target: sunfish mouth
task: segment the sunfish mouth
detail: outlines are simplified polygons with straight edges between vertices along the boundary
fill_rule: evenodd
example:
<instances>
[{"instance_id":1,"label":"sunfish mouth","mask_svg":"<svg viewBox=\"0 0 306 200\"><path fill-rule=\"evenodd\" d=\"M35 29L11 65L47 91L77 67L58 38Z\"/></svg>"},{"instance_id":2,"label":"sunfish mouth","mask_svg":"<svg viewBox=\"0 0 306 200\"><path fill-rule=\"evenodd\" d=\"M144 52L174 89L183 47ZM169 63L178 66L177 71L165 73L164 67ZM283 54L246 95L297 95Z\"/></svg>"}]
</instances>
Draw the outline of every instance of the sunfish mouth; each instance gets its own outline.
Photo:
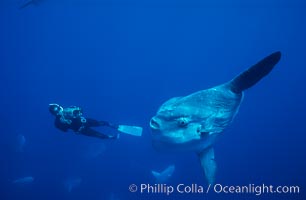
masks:
<instances>
[{"instance_id":1,"label":"sunfish mouth","mask_svg":"<svg viewBox=\"0 0 306 200\"><path fill-rule=\"evenodd\" d=\"M155 131L160 129L160 126L155 117L153 117L150 121L150 126L153 131L155 130Z\"/></svg>"}]
</instances>

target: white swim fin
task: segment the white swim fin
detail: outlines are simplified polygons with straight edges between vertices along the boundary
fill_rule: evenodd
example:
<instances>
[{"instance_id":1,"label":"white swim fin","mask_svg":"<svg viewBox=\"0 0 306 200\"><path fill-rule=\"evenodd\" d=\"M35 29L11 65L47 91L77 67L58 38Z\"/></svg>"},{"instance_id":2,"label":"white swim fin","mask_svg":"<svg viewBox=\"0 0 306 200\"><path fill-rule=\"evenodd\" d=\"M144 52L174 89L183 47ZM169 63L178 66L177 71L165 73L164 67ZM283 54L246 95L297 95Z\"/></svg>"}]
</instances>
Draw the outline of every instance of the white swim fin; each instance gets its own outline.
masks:
<instances>
[{"instance_id":1,"label":"white swim fin","mask_svg":"<svg viewBox=\"0 0 306 200\"><path fill-rule=\"evenodd\" d=\"M142 134L142 132L143 128L141 127L136 126L122 125L118 125L118 126L117 130L123 133L135 136L141 136Z\"/></svg>"}]
</instances>

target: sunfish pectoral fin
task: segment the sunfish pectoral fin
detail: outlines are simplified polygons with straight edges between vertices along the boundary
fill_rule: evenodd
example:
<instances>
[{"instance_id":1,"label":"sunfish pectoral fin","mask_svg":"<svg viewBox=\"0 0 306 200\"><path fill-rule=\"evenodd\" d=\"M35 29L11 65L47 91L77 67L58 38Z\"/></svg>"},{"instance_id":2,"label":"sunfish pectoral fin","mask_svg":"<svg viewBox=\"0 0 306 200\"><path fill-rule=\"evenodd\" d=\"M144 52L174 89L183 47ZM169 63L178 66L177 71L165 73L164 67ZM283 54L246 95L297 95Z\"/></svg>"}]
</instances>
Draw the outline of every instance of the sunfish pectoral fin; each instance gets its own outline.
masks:
<instances>
[{"instance_id":1,"label":"sunfish pectoral fin","mask_svg":"<svg viewBox=\"0 0 306 200\"><path fill-rule=\"evenodd\" d=\"M206 178L209 184L213 184L215 181L216 168L217 168L215 160L214 151L213 147L211 147L209 148L204 150L198 154L200 159L202 168L203 168Z\"/></svg>"}]
</instances>

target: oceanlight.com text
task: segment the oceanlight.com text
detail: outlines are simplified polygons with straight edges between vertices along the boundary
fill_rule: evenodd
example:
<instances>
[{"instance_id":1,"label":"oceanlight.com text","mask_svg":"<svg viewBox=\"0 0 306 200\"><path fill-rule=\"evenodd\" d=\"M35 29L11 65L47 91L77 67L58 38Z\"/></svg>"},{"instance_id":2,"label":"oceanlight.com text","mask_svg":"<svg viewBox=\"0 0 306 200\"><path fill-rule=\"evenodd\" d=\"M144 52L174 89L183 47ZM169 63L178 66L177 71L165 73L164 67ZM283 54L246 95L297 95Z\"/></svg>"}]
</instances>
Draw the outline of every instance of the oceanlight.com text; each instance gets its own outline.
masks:
<instances>
[{"instance_id":1,"label":"oceanlight.com text","mask_svg":"<svg viewBox=\"0 0 306 200\"><path fill-rule=\"evenodd\" d=\"M298 186L276 186L263 184L261 185L250 184L242 186L227 186L220 184L215 184L213 187L213 191L216 193L221 193L240 194L245 194L243 193L250 194L254 194L258 196L264 194L299 194L300 192L300 187Z\"/></svg>"}]
</instances>

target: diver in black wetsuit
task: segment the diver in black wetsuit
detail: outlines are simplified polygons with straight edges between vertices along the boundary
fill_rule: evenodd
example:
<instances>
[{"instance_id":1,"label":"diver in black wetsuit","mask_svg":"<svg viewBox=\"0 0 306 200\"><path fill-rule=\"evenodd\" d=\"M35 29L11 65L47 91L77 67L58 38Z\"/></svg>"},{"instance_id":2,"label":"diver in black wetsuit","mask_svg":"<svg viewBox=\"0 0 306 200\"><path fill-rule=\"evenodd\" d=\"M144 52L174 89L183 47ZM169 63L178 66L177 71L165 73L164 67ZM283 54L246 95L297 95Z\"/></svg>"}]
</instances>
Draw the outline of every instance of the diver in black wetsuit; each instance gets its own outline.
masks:
<instances>
[{"instance_id":1,"label":"diver in black wetsuit","mask_svg":"<svg viewBox=\"0 0 306 200\"><path fill-rule=\"evenodd\" d=\"M82 116L82 109L79 107L73 106L66 108L64 108L57 104L49 104L49 109L50 113L56 117L55 120L55 127L61 130L62 131L66 132L70 129L77 133L82 134L87 136L96 137L102 139L117 139L119 135L120 134L114 135L107 135L99 132L91 128L92 127L106 126L112 128L116 129L119 127L108 122L104 121L99 121L94 119L86 118Z\"/></svg>"}]
</instances>

